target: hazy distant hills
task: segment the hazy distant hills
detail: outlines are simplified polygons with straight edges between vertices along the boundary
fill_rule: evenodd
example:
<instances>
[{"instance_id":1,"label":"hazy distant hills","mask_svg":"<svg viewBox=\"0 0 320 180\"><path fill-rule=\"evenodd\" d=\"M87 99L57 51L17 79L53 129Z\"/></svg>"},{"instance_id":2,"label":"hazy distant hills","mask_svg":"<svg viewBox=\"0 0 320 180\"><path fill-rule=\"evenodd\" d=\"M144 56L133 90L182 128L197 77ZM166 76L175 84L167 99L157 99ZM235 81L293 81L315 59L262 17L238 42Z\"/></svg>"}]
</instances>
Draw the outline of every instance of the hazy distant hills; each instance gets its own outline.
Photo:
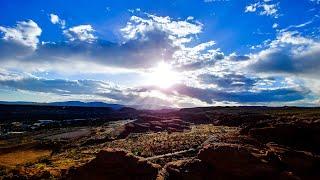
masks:
<instances>
[{"instance_id":1,"label":"hazy distant hills","mask_svg":"<svg viewBox=\"0 0 320 180\"><path fill-rule=\"evenodd\" d=\"M83 107L106 107L111 108L115 110L118 110L125 107L137 109L142 110L166 110L171 111L176 108L172 108L164 106L160 106L156 104L135 105L125 106L126 105L116 104L112 104L101 102L92 102L72 101L64 101L60 102L42 103L35 102L19 101L0 101L0 104L7 105L30 105L49 106L64 106Z\"/></svg>"},{"instance_id":2,"label":"hazy distant hills","mask_svg":"<svg viewBox=\"0 0 320 180\"><path fill-rule=\"evenodd\" d=\"M102 102L90 102L72 101L56 102L46 103L28 102L21 101L11 102L4 101L0 101L0 104L18 105L38 105L55 106L69 106L86 107L108 107L117 110L122 108L126 106L124 106L119 104L110 104Z\"/></svg>"}]
</instances>

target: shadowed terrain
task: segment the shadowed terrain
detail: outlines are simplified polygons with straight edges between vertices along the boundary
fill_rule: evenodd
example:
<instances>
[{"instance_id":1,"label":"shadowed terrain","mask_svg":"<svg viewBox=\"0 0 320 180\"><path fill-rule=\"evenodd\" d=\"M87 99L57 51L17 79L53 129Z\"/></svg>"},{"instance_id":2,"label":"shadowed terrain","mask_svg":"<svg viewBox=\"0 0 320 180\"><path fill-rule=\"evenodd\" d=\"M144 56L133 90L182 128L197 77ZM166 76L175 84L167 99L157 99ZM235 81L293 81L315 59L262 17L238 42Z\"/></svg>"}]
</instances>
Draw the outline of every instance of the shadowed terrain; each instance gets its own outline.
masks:
<instances>
[{"instance_id":1,"label":"shadowed terrain","mask_svg":"<svg viewBox=\"0 0 320 180\"><path fill-rule=\"evenodd\" d=\"M214 107L192 108L172 110L145 111L126 108L116 110L99 108L72 107L11 106L5 108L0 112L10 114L13 119L2 120L0 147L0 158L1 176L5 179L23 178L28 179L123 179L268 179L319 179L320 156L320 108L279 107ZM43 117L42 122L36 119L44 112L58 118ZM20 119L22 113L30 119ZM81 112L72 119L73 112Z\"/></svg>"}]
</instances>

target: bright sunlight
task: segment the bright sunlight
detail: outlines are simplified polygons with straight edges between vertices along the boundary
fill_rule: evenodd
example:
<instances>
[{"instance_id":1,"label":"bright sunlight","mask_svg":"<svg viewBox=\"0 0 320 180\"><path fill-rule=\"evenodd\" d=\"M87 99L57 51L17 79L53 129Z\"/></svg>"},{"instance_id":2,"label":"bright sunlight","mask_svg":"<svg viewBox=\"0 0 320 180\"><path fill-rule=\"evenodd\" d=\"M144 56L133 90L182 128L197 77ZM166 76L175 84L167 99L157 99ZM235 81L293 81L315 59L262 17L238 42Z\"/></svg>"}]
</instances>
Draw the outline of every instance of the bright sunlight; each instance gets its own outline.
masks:
<instances>
[{"instance_id":1,"label":"bright sunlight","mask_svg":"<svg viewBox=\"0 0 320 180\"><path fill-rule=\"evenodd\" d=\"M168 88L177 83L178 83L180 78L179 79L178 73L173 70L170 64L164 62L160 62L156 67L152 69L151 73L149 74L148 83L149 84L157 86L161 88Z\"/></svg>"}]
</instances>

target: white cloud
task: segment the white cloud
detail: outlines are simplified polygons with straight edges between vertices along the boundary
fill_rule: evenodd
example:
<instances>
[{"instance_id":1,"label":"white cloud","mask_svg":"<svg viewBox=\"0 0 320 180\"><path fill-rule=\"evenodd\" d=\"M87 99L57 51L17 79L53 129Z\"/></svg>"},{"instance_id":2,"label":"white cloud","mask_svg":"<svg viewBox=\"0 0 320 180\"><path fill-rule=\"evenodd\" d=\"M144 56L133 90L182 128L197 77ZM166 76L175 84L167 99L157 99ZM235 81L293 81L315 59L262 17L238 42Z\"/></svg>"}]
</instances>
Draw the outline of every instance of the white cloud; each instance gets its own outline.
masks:
<instances>
[{"instance_id":1,"label":"white cloud","mask_svg":"<svg viewBox=\"0 0 320 180\"><path fill-rule=\"evenodd\" d=\"M60 19L58 15L54 14L50 14L50 20L52 24L59 24L61 27L62 28L64 29L66 24L65 20Z\"/></svg>"},{"instance_id":2,"label":"white cloud","mask_svg":"<svg viewBox=\"0 0 320 180\"><path fill-rule=\"evenodd\" d=\"M260 12L261 15L265 15L277 17L278 16L277 11L278 13L277 4L269 4L271 5L266 4L262 4L263 9L264 10Z\"/></svg>"},{"instance_id":3,"label":"white cloud","mask_svg":"<svg viewBox=\"0 0 320 180\"><path fill-rule=\"evenodd\" d=\"M256 3L252 4L249 5L245 7L245 12L248 13L252 13L258 11L260 16L261 15L271 16L275 18L278 18L279 14L278 15L279 3L271 4L272 1L270 0L263 0L265 1L260 1Z\"/></svg>"},{"instance_id":4,"label":"white cloud","mask_svg":"<svg viewBox=\"0 0 320 180\"><path fill-rule=\"evenodd\" d=\"M319 81L320 71L320 63L319 59L320 55L320 42L317 40L302 36L300 32L294 31L287 31L283 32L279 32L275 40L268 43L266 48L255 54L251 54L251 60L247 64L249 71L252 70L257 74L264 75L276 75L287 78L293 78L300 82L300 84L303 84L303 87L308 89L315 94L320 95L320 85Z\"/></svg>"},{"instance_id":5,"label":"white cloud","mask_svg":"<svg viewBox=\"0 0 320 180\"><path fill-rule=\"evenodd\" d=\"M313 20L312 20L305 22L305 23L293 25L291 25L285 28L280 30L282 32L283 32L294 29L301 28L302 28L308 25L313 23Z\"/></svg>"},{"instance_id":6,"label":"white cloud","mask_svg":"<svg viewBox=\"0 0 320 180\"><path fill-rule=\"evenodd\" d=\"M69 28L62 31L70 40L66 42L49 42L37 45L37 51L32 51L31 55L17 56L16 49L12 50L10 60L4 59L0 50L0 67L25 72L49 72L66 75L73 74L79 74L83 75L96 73L107 74L113 71L118 70L115 74L126 72L128 76L146 73L161 60L165 60L172 65L172 69L180 73L183 78L181 87L170 95L155 89L149 89L142 91L134 88L110 87L108 83L99 81L89 80L74 81L28 77L6 77L2 79L0 70L0 84L22 90L46 93L46 92L58 94L62 96L95 96L95 98L105 98L114 102L127 104L154 103L155 97L163 97L163 104L182 106L189 104L198 105L202 103L206 105L218 102L237 102L242 103L255 102L254 97L259 96L263 101L268 96L273 97L265 101L283 101L300 99L304 97L304 93L300 94L295 88L287 89L282 87L275 90L265 85L272 80L260 78L260 72L255 72L255 77L248 73L243 64L248 63L255 63L254 60L268 61L274 59L283 60L277 56L269 56L277 52L288 55L283 57L298 57L286 62L303 69L300 73L320 75L315 72L319 67L316 62L320 46L316 46L316 42L294 31L280 32L275 40L266 42L263 47L267 47L264 53L262 52L245 56L238 55L234 53L226 55L216 46L215 41L199 42L196 36L202 32L203 25L192 18L182 20L146 14L142 17L132 16L125 26L120 30L124 41L120 43L114 43L98 40L94 33L94 28L90 25L82 25ZM206 79L207 84L200 82L197 78L199 74L210 74ZM0 42L10 40L10 34L6 35L7 30L1 30L5 35ZM52 23L59 23L59 17L53 16ZM298 74L295 67L292 74ZM271 64L265 62L264 68ZM315 89L320 87L319 82ZM269 3L270 1L265 0L264 3ZM211 86L217 86L218 90ZM266 69L265 73L271 72ZM275 49L280 51L269 51ZM294 94L294 98L289 94ZM278 99L275 97L284 97Z\"/></svg>"},{"instance_id":7,"label":"white cloud","mask_svg":"<svg viewBox=\"0 0 320 180\"><path fill-rule=\"evenodd\" d=\"M35 96L43 95L47 94L48 97L52 97L51 101L76 99L77 100L81 99L85 100L98 101L96 100L129 105L139 106L141 108L152 108L175 107L188 106L195 106L194 101L198 101L197 104L201 103L201 101L186 96L186 97L179 95L171 95L170 98L164 93L158 90L140 88L128 87L116 85L110 82L94 80L75 80L53 79L40 78L35 76L16 74L12 72L4 72L0 68L0 86L15 89L20 92L23 91L32 94Z\"/></svg>"},{"instance_id":8,"label":"white cloud","mask_svg":"<svg viewBox=\"0 0 320 180\"><path fill-rule=\"evenodd\" d=\"M59 21L59 17L58 16L54 14L50 14L50 19L53 24L57 24Z\"/></svg>"},{"instance_id":9,"label":"white cloud","mask_svg":"<svg viewBox=\"0 0 320 180\"><path fill-rule=\"evenodd\" d=\"M189 16L188 15L187 20L193 20L195 18L193 16Z\"/></svg>"},{"instance_id":10,"label":"white cloud","mask_svg":"<svg viewBox=\"0 0 320 180\"><path fill-rule=\"evenodd\" d=\"M172 56L178 47L174 45L172 40L170 40L168 32L161 31L158 29L148 31L144 31L143 37L138 37L135 39L128 39L124 42L118 43L114 43L102 40L96 41L97 37L93 34L94 30L91 25L80 25L63 30L65 36L70 40L65 42L45 42L38 45L37 51L32 51L27 53L20 47L18 48L7 45L5 41L0 41L0 66L7 68L13 68L19 70L30 72L48 71L53 72L58 72L63 74L82 73L110 73L110 69L117 72L145 70L154 67L159 62L164 60L168 61L172 61ZM70 64L73 67L70 70Z\"/></svg>"},{"instance_id":11,"label":"white cloud","mask_svg":"<svg viewBox=\"0 0 320 180\"><path fill-rule=\"evenodd\" d=\"M192 42L196 37L196 35L202 32L203 25L198 22L194 22L194 17L188 17L187 20L175 20L169 17L164 17L147 14L146 13L146 17L132 16L127 24L121 31L126 41L127 40L136 40L147 41L150 37L150 32L155 37L159 37L161 33L168 38L171 42L171 46L176 47L171 57L164 58L182 70L194 70L195 68L199 68L212 65L215 60L223 58L224 54L220 50L216 48L212 48L216 43L213 41L204 42L190 47L188 44ZM159 54L162 54L164 52L159 49ZM187 21L193 19L192 23ZM165 51L172 49L168 47ZM156 36L155 33L158 32Z\"/></svg>"},{"instance_id":12,"label":"white cloud","mask_svg":"<svg viewBox=\"0 0 320 180\"><path fill-rule=\"evenodd\" d=\"M95 31L91 25L77 25L79 26L75 26L63 31L64 34L68 37L70 41L76 41L76 40L88 42L90 43L96 40L97 38L93 33Z\"/></svg>"},{"instance_id":13,"label":"white cloud","mask_svg":"<svg viewBox=\"0 0 320 180\"><path fill-rule=\"evenodd\" d=\"M275 22L272 26L273 29L274 27L274 29L278 27L279 25L276 23Z\"/></svg>"},{"instance_id":14,"label":"white cloud","mask_svg":"<svg viewBox=\"0 0 320 180\"><path fill-rule=\"evenodd\" d=\"M203 25L199 23L197 24L192 23L185 21L177 21L173 20L169 17L168 16L164 17L147 14L147 18L143 18L135 16L132 16L130 20L125 27L121 29L121 31L126 39L135 39L139 37L137 36L144 36L144 34L151 31L155 31L157 30L165 32L174 39L179 38L181 38L200 33L202 31L202 27Z\"/></svg>"},{"instance_id":15,"label":"white cloud","mask_svg":"<svg viewBox=\"0 0 320 180\"><path fill-rule=\"evenodd\" d=\"M216 48L212 48L216 43L213 41L204 42L197 45L191 46L187 45L190 43L196 38L196 35L202 32L203 24L193 21L188 23L188 19L193 20L195 19L192 17L188 17L187 20L175 20L169 17L164 17L147 14L146 13L146 17L132 16L130 20L125 27L121 29L121 31L126 40L139 39L137 40L146 41L150 39L150 33L154 35L155 32L158 32L159 36L162 32L171 42L171 46L176 47L176 48L173 52L172 56L164 59L171 61L171 63L181 70L194 70L194 69L212 65L214 61L223 58L224 54L220 50ZM163 51L159 50L159 54L163 53ZM168 47L166 51L173 48Z\"/></svg>"},{"instance_id":16,"label":"white cloud","mask_svg":"<svg viewBox=\"0 0 320 180\"><path fill-rule=\"evenodd\" d=\"M18 21L16 27L6 27L0 26L0 31L4 33L3 39L7 41L13 41L13 42L21 44L25 46L31 47L35 50L39 41L39 36L41 35L42 31L40 27L34 21L30 20L26 21Z\"/></svg>"},{"instance_id":17,"label":"white cloud","mask_svg":"<svg viewBox=\"0 0 320 180\"><path fill-rule=\"evenodd\" d=\"M201 43L193 47L182 47L173 54L173 57L176 61L176 65L181 67L182 69L189 70L193 70L201 68L207 66L213 65L215 60L220 60L224 58L224 54L217 48L211 48L215 45L215 41L207 41L209 42Z\"/></svg>"},{"instance_id":18,"label":"white cloud","mask_svg":"<svg viewBox=\"0 0 320 180\"><path fill-rule=\"evenodd\" d=\"M137 9L128 9L128 12L132 13L139 12L142 10L139 8L135 8Z\"/></svg>"},{"instance_id":19,"label":"white cloud","mask_svg":"<svg viewBox=\"0 0 320 180\"><path fill-rule=\"evenodd\" d=\"M255 12L257 9L258 3L254 3L256 4L251 4L245 7L245 12Z\"/></svg>"},{"instance_id":20,"label":"white cloud","mask_svg":"<svg viewBox=\"0 0 320 180\"><path fill-rule=\"evenodd\" d=\"M279 47L284 47L284 46L289 44L290 45L304 46L305 45L314 45L315 43L316 42L312 39L311 39L301 36L299 32L295 31L284 31L286 32L281 32L278 34L276 39L271 42L270 43L270 47L274 47L272 48Z\"/></svg>"}]
</instances>

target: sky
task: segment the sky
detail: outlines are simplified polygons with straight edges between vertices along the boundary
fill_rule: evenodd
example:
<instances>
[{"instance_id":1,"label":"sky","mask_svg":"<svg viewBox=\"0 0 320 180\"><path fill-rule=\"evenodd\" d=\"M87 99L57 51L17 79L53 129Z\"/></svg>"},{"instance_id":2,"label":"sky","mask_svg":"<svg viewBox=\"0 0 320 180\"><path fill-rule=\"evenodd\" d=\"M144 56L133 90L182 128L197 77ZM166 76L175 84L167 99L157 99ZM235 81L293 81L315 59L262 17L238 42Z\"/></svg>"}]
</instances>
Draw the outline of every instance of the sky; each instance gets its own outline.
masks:
<instances>
[{"instance_id":1,"label":"sky","mask_svg":"<svg viewBox=\"0 0 320 180\"><path fill-rule=\"evenodd\" d=\"M175 107L260 105L267 106L320 106L320 0L314 0L164 0L160 1L140 0L68 0L40 1L0 0L0 101L21 101L46 102L78 100L83 101L98 101L150 108Z\"/></svg>"}]
</instances>

